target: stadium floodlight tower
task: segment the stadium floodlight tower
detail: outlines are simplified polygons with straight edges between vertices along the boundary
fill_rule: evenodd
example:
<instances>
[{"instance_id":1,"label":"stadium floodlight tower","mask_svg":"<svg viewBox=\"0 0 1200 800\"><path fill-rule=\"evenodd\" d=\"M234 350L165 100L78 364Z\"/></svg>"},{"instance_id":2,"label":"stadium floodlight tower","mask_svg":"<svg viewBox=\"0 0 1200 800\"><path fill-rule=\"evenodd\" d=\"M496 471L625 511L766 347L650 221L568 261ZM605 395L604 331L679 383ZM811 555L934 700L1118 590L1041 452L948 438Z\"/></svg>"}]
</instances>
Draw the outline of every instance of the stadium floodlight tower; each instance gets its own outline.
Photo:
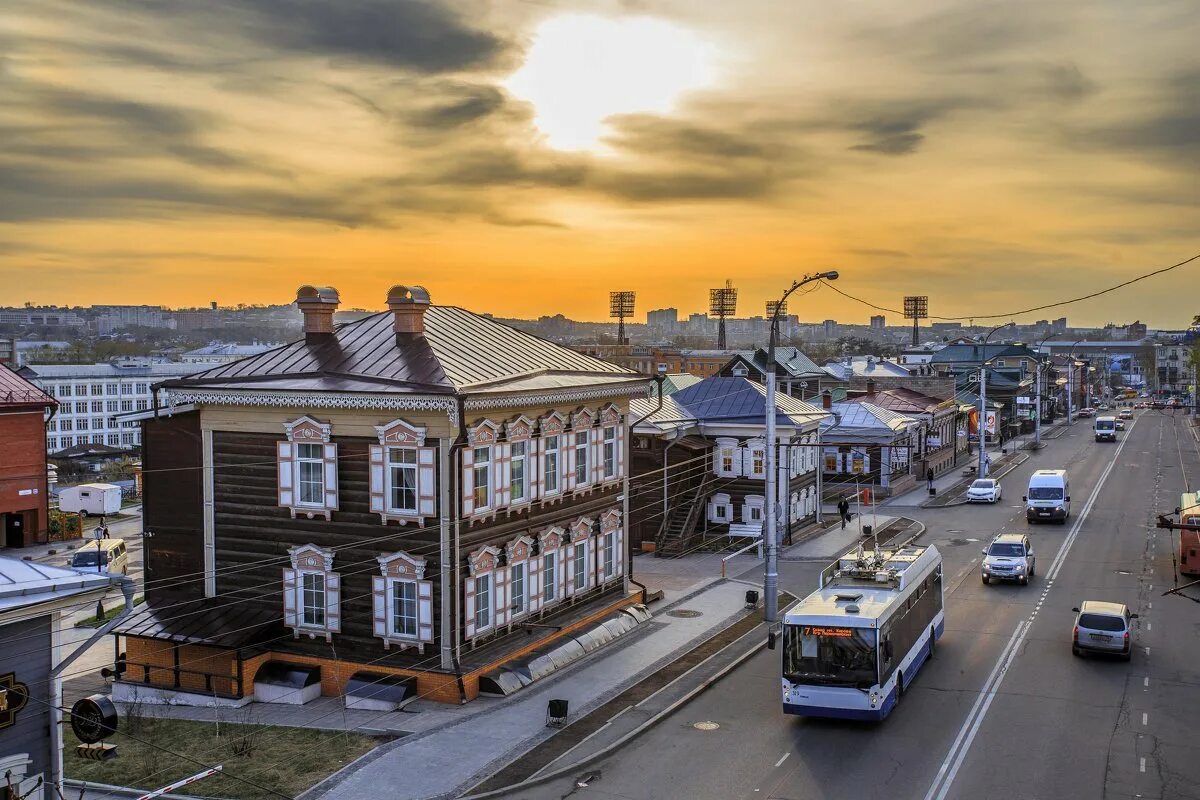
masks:
<instances>
[{"instance_id":1,"label":"stadium floodlight tower","mask_svg":"<svg viewBox=\"0 0 1200 800\"><path fill-rule=\"evenodd\" d=\"M621 345L629 344L625 333L624 320L633 317L635 301L635 291L612 291L610 295L610 318L618 318L618 328L617 343Z\"/></svg>"},{"instance_id":2,"label":"stadium floodlight tower","mask_svg":"<svg viewBox=\"0 0 1200 800\"><path fill-rule=\"evenodd\" d=\"M723 350L727 349L726 330L726 317L732 317L736 311L737 289L733 288L732 280L727 280L724 288L710 289L710 314L718 318L718 349Z\"/></svg>"},{"instance_id":3,"label":"stadium floodlight tower","mask_svg":"<svg viewBox=\"0 0 1200 800\"><path fill-rule=\"evenodd\" d=\"M787 313L787 301L770 300L766 302L766 318L769 320L778 317L785 317Z\"/></svg>"},{"instance_id":4,"label":"stadium floodlight tower","mask_svg":"<svg viewBox=\"0 0 1200 800\"><path fill-rule=\"evenodd\" d=\"M919 321L928 317L928 300L927 296L906 296L904 299L904 317L913 320L913 325L912 344L915 348L919 343Z\"/></svg>"}]
</instances>

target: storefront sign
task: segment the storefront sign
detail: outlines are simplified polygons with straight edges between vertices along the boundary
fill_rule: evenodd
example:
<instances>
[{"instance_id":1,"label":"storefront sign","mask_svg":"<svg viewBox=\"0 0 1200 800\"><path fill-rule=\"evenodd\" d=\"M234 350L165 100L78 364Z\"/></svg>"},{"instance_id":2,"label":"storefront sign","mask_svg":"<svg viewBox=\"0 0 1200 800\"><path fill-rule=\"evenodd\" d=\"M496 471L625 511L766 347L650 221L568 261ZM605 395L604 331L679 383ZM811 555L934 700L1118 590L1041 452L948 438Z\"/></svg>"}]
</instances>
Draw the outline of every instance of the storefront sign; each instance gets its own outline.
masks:
<instances>
[{"instance_id":1,"label":"storefront sign","mask_svg":"<svg viewBox=\"0 0 1200 800\"><path fill-rule=\"evenodd\" d=\"M927 447L930 449L936 449L942 447L942 439L940 435L931 435L927 437Z\"/></svg>"},{"instance_id":2,"label":"storefront sign","mask_svg":"<svg viewBox=\"0 0 1200 800\"><path fill-rule=\"evenodd\" d=\"M0 675L0 730L15 725L17 715L26 705L28 701L28 686L16 680L15 673Z\"/></svg>"},{"instance_id":3,"label":"storefront sign","mask_svg":"<svg viewBox=\"0 0 1200 800\"><path fill-rule=\"evenodd\" d=\"M96 694L79 700L71 708L71 727L76 737L85 744L93 744L106 738L116 731L118 724L118 715L116 707L107 696Z\"/></svg>"}]
</instances>

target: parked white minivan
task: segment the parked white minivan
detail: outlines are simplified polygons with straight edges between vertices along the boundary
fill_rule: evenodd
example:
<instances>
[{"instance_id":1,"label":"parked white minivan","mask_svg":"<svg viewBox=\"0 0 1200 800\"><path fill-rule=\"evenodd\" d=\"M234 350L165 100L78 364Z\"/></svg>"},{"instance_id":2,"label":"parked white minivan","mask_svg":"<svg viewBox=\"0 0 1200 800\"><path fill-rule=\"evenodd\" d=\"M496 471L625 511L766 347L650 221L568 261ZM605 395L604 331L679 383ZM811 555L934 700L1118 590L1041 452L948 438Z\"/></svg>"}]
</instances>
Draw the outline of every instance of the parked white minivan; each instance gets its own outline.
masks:
<instances>
[{"instance_id":1,"label":"parked white minivan","mask_svg":"<svg viewBox=\"0 0 1200 800\"><path fill-rule=\"evenodd\" d=\"M95 572L103 574L118 574L127 575L129 558L124 540L120 539L101 539L87 542L74 552L70 565L74 569L86 572Z\"/></svg>"},{"instance_id":2,"label":"parked white minivan","mask_svg":"<svg viewBox=\"0 0 1200 800\"><path fill-rule=\"evenodd\" d=\"M1027 494L1023 498L1026 505L1027 522L1055 521L1063 525L1070 514L1070 496L1069 479L1066 470L1059 470L1036 470L1030 478Z\"/></svg>"}]
</instances>

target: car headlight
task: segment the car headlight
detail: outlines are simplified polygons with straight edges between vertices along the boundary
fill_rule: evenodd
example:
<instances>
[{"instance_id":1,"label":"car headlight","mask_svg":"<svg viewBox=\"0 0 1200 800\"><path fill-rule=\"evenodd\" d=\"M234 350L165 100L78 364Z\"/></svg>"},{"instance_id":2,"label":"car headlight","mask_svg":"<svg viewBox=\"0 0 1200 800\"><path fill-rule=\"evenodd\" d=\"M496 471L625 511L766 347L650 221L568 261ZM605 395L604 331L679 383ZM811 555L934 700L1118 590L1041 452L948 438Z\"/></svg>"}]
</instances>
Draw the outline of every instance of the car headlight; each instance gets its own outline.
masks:
<instances>
[{"instance_id":1,"label":"car headlight","mask_svg":"<svg viewBox=\"0 0 1200 800\"><path fill-rule=\"evenodd\" d=\"M1058 506L1054 509L1058 512L1062 512L1064 511L1064 507L1060 505Z\"/></svg>"}]
</instances>

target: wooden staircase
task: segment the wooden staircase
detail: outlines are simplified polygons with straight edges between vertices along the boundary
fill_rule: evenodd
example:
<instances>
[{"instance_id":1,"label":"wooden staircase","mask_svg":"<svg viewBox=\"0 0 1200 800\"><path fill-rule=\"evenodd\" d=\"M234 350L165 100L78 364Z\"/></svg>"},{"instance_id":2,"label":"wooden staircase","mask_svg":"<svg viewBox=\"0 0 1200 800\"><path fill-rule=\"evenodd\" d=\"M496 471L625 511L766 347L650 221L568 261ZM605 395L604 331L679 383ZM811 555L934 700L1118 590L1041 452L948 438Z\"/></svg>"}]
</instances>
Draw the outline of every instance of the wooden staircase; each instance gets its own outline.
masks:
<instances>
[{"instance_id":1,"label":"wooden staircase","mask_svg":"<svg viewBox=\"0 0 1200 800\"><path fill-rule=\"evenodd\" d=\"M671 508L664 518L656 537L655 557L675 557L685 554L696 544L696 529L706 509L706 497L714 476L708 472L696 486L679 491L671 499Z\"/></svg>"}]
</instances>

